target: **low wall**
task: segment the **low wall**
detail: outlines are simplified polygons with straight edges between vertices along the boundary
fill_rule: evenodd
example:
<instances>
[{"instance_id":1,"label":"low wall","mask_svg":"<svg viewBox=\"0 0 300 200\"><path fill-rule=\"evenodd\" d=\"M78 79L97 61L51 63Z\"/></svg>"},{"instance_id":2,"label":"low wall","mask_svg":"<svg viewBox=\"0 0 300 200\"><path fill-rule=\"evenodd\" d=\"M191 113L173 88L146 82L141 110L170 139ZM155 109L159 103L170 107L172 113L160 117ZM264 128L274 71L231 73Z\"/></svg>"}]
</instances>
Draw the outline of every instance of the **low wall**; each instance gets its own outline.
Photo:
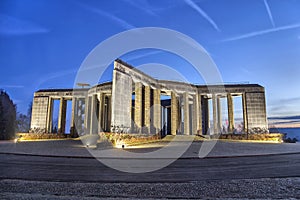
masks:
<instances>
[{"instance_id":1,"label":"low wall","mask_svg":"<svg viewBox=\"0 0 300 200\"><path fill-rule=\"evenodd\" d=\"M156 134L156 135L138 134L132 134L120 133L122 134L116 133L100 133L100 138L105 138L111 142L115 146L122 144L131 145L139 143L145 143L153 141L156 141L160 139L160 136Z\"/></svg>"},{"instance_id":2,"label":"low wall","mask_svg":"<svg viewBox=\"0 0 300 200\"><path fill-rule=\"evenodd\" d=\"M67 138L67 135L65 134L49 133L16 133L16 137L17 136L19 140L29 140L46 139L60 139Z\"/></svg>"},{"instance_id":3,"label":"low wall","mask_svg":"<svg viewBox=\"0 0 300 200\"><path fill-rule=\"evenodd\" d=\"M280 133L267 133L265 134L226 134L220 135L219 139L223 139L240 140L251 140L268 141L279 142L283 142L284 138L284 134Z\"/></svg>"}]
</instances>

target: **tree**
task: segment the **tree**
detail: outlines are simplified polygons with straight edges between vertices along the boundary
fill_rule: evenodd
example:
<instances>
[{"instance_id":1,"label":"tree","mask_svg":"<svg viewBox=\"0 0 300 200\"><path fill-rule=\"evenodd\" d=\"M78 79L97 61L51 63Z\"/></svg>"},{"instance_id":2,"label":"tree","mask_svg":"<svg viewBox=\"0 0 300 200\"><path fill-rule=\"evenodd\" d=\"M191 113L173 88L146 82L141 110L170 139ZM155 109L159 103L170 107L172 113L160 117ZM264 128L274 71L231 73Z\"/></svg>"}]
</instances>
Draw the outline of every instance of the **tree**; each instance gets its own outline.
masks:
<instances>
[{"instance_id":1,"label":"tree","mask_svg":"<svg viewBox=\"0 0 300 200\"><path fill-rule=\"evenodd\" d=\"M27 115L27 116L29 119L29 126L30 128L32 114L32 101L31 101L28 106Z\"/></svg>"},{"instance_id":2,"label":"tree","mask_svg":"<svg viewBox=\"0 0 300 200\"><path fill-rule=\"evenodd\" d=\"M0 90L0 140L4 140L13 139L15 136L15 132L16 114L16 107L13 103L13 102L8 95L4 90Z\"/></svg>"},{"instance_id":3,"label":"tree","mask_svg":"<svg viewBox=\"0 0 300 200\"><path fill-rule=\"evenodd\" d=\"M30 126L30 118L28 116L21 113L19 113L17 114L16 125L16 131L19 132L26 133L24 132L29 132Z\"/></svg>"},{"instance_id":4,"label":"tree","mask_svg":"<svg viewBox=\"0 0 300 200\"><path fill-rule=\"evenodd\" d=\"M32 101L29 105L27 113L27 115L20 113L17 114L16 125L16 131L19 132L29 132L31 119Z\"/></svg>"}]
</instances>

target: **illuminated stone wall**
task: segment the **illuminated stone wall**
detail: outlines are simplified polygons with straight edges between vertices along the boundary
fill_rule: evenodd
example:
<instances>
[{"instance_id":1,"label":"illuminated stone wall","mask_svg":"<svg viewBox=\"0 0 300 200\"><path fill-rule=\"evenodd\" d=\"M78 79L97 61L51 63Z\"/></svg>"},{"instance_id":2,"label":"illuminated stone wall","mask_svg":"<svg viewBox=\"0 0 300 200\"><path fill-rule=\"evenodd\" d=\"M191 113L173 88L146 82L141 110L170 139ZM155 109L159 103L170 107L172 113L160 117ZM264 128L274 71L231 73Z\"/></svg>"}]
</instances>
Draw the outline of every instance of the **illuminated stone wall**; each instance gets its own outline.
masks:
<instances>
[{"instance_id":1,"label":"illuminated stone wall","mask_svg":"<svg viewBox=\"0 0 300 200\"><path fill-rule=\"evenodd\" d=\"M80 134L94 134L102 132L132 133L186 135L196 134L205 135L211 135L223 133L224 125L222 110L221 100L226 98L228 113L228 120L226 129L228 133L233 133L237 129L234 126L234 113L233 97L240 96L242 100L243 128L242 132L252 132L257 129L262 130L267 129L265 91L263 87L257 84L204 85L196 85L179 82L164 80L158 80L142 72L128 64L120 60L114 61L114 68L111 82L99 84L90 88L76 89L58 89L40 90L36 92L34 96L31 129L38 129L50 133L52 129L53 99L60 99L58 131L63 133L66 121L66 101L72 101L72 106L71 127ZM168 100L164 100L162 96L169 98ZM74 129L75 124L78 128Z\"/></svg>"},{"instance_id":2,"label":"illuminated stone wall","mask_svg":"<svg viewBox=\"0 0 300 200\"><path fill-rule=\"evenodd\" d=\"M33 132L35 129L35 132L45 132L47 127L47 123L48 119L47 118L48 108L49 98L47 97L34 97L33 101L32 110L31 129Z\"/></svg>"}]
</instances>

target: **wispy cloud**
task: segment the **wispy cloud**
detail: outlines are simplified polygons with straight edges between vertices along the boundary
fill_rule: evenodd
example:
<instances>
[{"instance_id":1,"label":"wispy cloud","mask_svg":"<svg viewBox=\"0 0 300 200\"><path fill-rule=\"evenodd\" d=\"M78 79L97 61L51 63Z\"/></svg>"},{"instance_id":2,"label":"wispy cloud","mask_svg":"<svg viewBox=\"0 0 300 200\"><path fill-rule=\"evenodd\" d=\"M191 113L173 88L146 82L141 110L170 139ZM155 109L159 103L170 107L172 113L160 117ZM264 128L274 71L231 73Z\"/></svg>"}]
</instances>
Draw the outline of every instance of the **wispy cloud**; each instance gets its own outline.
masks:
<instances>
[{"instance_id":1,"label":"wispy cloud","mask_svg":"<svg viewBox=\"0 0 300 200\"><path fill-rule=\"evenodd\" d=\"M191 0L185 0L186 4L187 4L192 8L195 10L210 23L214 28L216 30L220 32L220 30L216 23L212 20L214 19L210 19L212 18L206 14L208 13L206 13L196 4Z\"/></svg>"},{"instance_id":2,"label":"wispy cloud","mask_svg":"<svg viewBox=\"0 0 300 200\"><path fill-rule=\"evenodd\" d=\"M300 96L296 97L288 98L278 100L277 103L281 105L284 104L285 104L300 103Z\"/></svg>"},{"instance_id":3,"label":"wispy cloud","mask_svg":"<svg viewBox=\"0 0 300 200\"><path fill-rule=\"evenodd\" d=\"M131 24L120 18L116 17L116 16L102 10L97 8L93 7L80 3L81 6L86 9L90 11L103 16L113 21L117 24L121 26L122 27L127 30L128 29L132 29L136 28L135 26Z\"/></svg>"},{"instance_id":4,"label":"wispy cloud","mask_svg":"<svg viewBox=\"0 0 300 200\"><path fill-rule=\"evenodd\" d=\"M147 1L143 0L133 0L135 1L129 0L123 0L127 3L134 7L139 9L152 16L153 16L157 17L158 15L154 12L153 11L151 7Z\"/></svg>"},{"instance_id":5,"label":"wispy cloud","mask_svg":"<svg viewBox=\"0 0 300 200\"><path fill-rule=\"evenodd\" d=\"M76 74L76 70L72 69L73 70L65 70L59 71L44 75L45 76L40 76L37 80L35 84L35 85L39 86L46 82L54 81L52 80L58 78L73 74Z\"/></svg>"},{"instance_id":6,"label":"wispy cloud","mask_svg":"<svg viewBox=\"0 0 300 200\"><path fill-rule=\"evenodd\" d=\"M43 33L47 33L50 31L49 30L36 24L33 22L25 20L12 17L7 15L1 14L0 15L0 35L15 36L21 35L38 34Z\"/></svg>"},{"instance_id":7,"label":"wispy cloud","mask_svg":"<svg viewBox=\"0 0 300 200\"><path fill-rule=\"evenodd\" d=\"M298 28L300 27L300 23L296 24L295 24L284 26L268 29L263 30L249 33L237 36L223 40L221 41L225 42L239 40L254 37L267 34L270 33L286 30Z\"/></svg>"},{"instance_id":8,"label":"wispy cloud","mask_svg":"<svg viewBox=\"0 0 300 200\"><path fill-rule=\"evenodd\" d=\"M284 115L288 116L295 115L299 115L300 103L300 96L296 96L296 97L287 98L277 99L269 102L268 105L268 112L269 116L275 116Z\"/></svg>"},{"instance_id":9,"label":"wispy cloud","mask_svg":"<svg viewBox=\"0 0 300 200\"><path fill-rule=\"evenodd\" d=\"M127 60L125 56L125 58L127 62L130 61L136 60L142 58L153 55L156 55L162 52L160 51L153 51L149 52L137 55L130 56L129 55Z\"/></svg>"},{"instance_id":10,"label":"wispy cloud","mask_svg":"<svg viewBox=\"0 0 300 200\"><path fill-rule=\"evenodd\" d=\"M264 0L264 2L268 15L273 27L275 27L275 25L271 11L268 3L267 0Z\"/></svg>"}]
</instances>

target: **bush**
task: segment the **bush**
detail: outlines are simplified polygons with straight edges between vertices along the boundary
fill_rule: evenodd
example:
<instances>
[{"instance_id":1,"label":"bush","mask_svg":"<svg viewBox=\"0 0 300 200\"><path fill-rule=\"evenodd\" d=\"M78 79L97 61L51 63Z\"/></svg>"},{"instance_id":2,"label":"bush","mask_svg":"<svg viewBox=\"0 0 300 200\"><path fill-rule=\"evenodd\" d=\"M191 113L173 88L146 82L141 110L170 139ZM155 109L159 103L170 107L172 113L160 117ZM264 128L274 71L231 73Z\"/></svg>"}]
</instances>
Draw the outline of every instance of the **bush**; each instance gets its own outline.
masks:
<instances>
[{"instance_id":1,"label":"bush","mask_svg":"<svg viewBox=\"0 0 300 200\"><path fill-rule=\"evenodd\" d=\"M290 138L290 137L286 139L285 138L284 142L289 143L294 143L298 142L298 139L296 138Z\"/></svg>"}]
</instances>

